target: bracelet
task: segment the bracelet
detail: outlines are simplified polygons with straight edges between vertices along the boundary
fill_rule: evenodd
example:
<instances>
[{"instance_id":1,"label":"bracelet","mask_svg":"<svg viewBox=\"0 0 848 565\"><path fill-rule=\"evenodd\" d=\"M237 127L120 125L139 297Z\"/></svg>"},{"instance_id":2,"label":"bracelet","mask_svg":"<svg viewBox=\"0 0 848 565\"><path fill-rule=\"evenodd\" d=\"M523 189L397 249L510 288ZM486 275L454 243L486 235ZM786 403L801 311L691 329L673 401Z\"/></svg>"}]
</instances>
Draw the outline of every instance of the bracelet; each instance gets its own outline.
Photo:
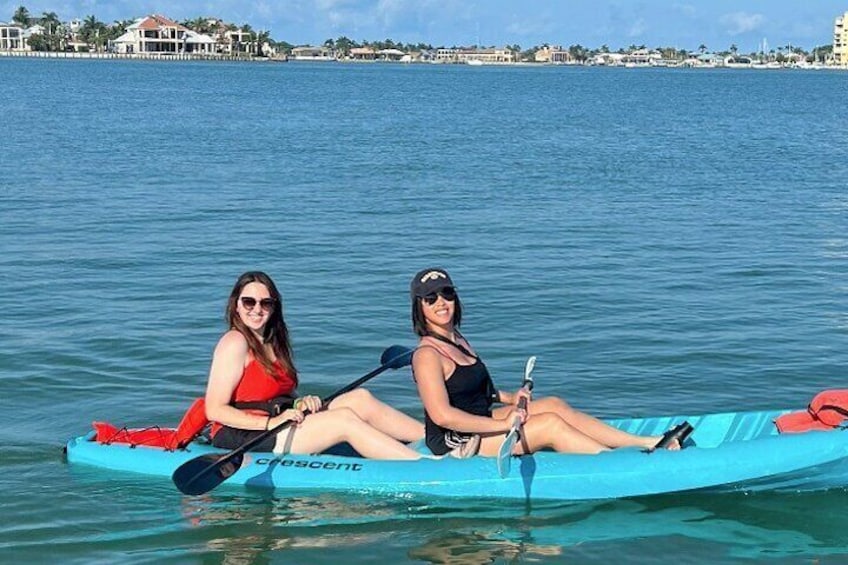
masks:
<instances>
[{"instance_id":1,"label":"bracelet","mask_svg":"<svg viewBox=\"0 0 848 565\"><path fill-rule=\"evenodd\" d=\"M302 399L299 398L295 400L293 404L293 408L296 410L299 410L300 408L299 407L302 403Z\"/></svg>"},{"instance_id":2,"label":"bracelet","mask_svg":"<svg viewBox=\"0 0 848 565\"><path fill-rule=\"evenodd\" d=\"M270 430L269 429L270 424L271 416L269 415L266 420L265 426L264 429L266 431Z\"/></svg>"}]
</instances>

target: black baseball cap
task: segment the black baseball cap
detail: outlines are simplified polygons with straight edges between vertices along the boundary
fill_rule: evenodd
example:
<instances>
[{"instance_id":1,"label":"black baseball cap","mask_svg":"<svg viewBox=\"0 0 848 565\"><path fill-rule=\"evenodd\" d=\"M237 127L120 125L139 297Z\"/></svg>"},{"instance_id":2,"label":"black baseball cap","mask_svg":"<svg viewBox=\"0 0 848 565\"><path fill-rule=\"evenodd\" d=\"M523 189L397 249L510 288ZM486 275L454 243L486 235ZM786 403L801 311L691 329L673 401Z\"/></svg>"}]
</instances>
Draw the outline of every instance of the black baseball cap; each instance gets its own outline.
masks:
<instances>
[{"instance_id":1,"label":"black baseball cap","mask_svg":"<svg viewBox=\"0 0 848 565\"><path fill-rule=\"evenodd\" d=\"M421 270L414 276L410 284L410 294L412 298L421 298L445 288L454 286L449 274L442 268L434 267Z\"/></svg>"}]
</instances>

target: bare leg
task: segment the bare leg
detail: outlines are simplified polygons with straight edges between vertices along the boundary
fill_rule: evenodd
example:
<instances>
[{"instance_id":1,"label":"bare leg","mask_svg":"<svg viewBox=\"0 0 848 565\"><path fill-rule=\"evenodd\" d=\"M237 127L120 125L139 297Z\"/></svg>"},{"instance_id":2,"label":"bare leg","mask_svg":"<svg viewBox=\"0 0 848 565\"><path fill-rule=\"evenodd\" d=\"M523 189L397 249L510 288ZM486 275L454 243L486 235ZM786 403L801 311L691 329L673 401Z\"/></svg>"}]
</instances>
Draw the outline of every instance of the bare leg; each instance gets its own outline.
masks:
<instances>
[{"instance_id":1,"label":"bare leg","mask_svg":"<svg viewBox=\"0 0 848 565\"><path fill-rule=\"evenodd\" d=\"M569 453L594 454L607 451L608 447L600 443L573 427L553 412L548 412L542 414L531 416L525 423L521 430L522 440L516 444L514 454L532 453L542 449L549 448L558 452ZM504 437L503 434L483 436L481 443L480 454L488 456L496 456Z\"/></svg>"},{"instance_id":2,"label":"bare leg","mask_svg":"<svg viewBox=\"0 0 848 565\"><path fill-rule=\"evenodd\" d=\"M362 420L386 434L402 441L409 442L418 440L424 437L424 424L382 402L375 397L366 389L359 388L342 395L333 400L328 407L330 411L341 408L348 408L357 414Z\"/></svg>"},{"instance_id":3,"label":"bare leg","mask_svg":"<svg viewBox=\"0 0 848 565\"><path fill-rule=\"evenodd\" d=\"M279 433L274 451L276 453L286 453L307 454L320 452L336 444L347 442L364 457L378 459L414 460L421 458L421 454L410 449L390 436L376 429L365 422L351 410L346 408L339 408L309 415L300 425L291 427Z\"/></svg>"},{"instance_id":4,"label":"bare leg","mask_svg":"<svg viewBox=\"0 0 848 565\"><path fill-rule=\"evenodd\" d=\"M558 397L546 397L530 402L529 407L529 414L534 415L549 412L555 413L566 422L584 434L592 438L599 443L612 448L632 446L647 448L653 447L661 438L660 436L638 436L621 430L607 424L594 417L575 409Z\"/></svg>"}]
</instances>

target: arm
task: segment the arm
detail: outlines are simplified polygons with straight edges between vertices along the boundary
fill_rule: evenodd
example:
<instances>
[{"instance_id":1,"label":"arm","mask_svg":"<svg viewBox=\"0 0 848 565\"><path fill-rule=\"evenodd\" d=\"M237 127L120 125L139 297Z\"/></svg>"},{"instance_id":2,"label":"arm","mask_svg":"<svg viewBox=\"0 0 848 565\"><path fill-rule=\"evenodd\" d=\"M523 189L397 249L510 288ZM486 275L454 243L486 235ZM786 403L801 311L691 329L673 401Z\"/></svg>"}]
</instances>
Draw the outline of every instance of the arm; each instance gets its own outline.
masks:
<instances>
[{"instance_id":1,"label":"arm","mask_svg":"<svg viewBox=\"0 0 848 565\"><path fill-rule=\"evenodd\" d=\"M207 418L230 427L247 430L263 430L290 419L302 420L302 412L289 410L270 420L265 416L254 414L235 408L229 404L234 391L242 377L248 354L248 344L243 335L236 331L229 331L219 341L214 352L205 397Z\"/></svg>"},{"instance_id":2,"label":"arm","mask_svg":"<svg viewBox=\"0 0 848 565\"><path fill-rule=\"evenodd\" d=\"M421 400L428 415L436 424L445 428L468 433L494 433L505 432L510 429L510 421L481 416L476 416L451 406L445 384L445 376L441 355L430 347L420 347L413 356L413 370Z\"/></svg>"}]
</instances>

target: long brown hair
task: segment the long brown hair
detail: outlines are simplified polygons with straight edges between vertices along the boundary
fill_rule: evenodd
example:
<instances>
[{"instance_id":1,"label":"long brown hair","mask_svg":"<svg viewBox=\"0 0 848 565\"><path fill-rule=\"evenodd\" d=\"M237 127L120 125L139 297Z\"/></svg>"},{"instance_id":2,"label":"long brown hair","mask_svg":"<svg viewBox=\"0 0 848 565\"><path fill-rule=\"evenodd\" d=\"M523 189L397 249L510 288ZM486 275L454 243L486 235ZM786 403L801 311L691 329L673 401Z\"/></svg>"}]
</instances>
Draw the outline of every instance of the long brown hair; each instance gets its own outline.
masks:
<instances>
[{"instance_id":1,"label":"long brown hair","mask_svg":"<svg viewBox=\"0 0 848 565\"><path fill-rule=\"evenodd\" d=\"M241 275L235 283L227 303L225 318L230 328L240 332L247 340L250 352L264 367L268 375L277 378L277 372L272 361L265 351L264 344L271 344L276 359L297 384L297 372L294 365L288 330L283 317L282 297L271 278L263 272L257 271L250 271ZM247 285L254 282L259 283L266 287L275 303L264 330L262 343L257 337L242 321L237 311L237 303L243 289Z\"/></svg>"}]
</instances>

